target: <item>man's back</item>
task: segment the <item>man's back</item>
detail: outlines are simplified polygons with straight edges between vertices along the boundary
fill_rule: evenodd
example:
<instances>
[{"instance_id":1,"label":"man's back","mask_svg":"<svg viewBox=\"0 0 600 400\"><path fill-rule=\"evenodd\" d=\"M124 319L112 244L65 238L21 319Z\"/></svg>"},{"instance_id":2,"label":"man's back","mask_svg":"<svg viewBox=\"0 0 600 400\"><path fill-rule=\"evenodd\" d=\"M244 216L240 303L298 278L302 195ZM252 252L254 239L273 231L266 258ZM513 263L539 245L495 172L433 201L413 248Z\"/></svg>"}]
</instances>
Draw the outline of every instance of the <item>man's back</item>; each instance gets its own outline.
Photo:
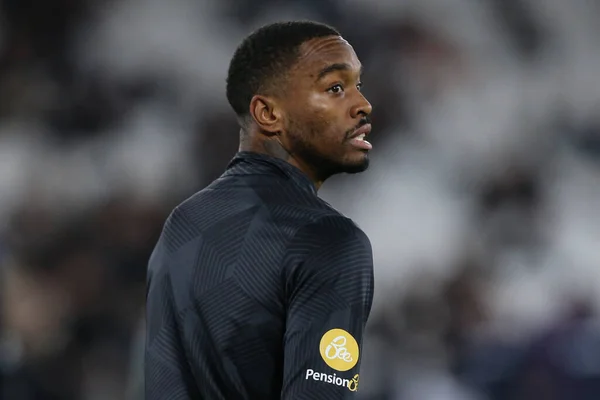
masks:
<instances>
[{"instance_id":1,"label":"man's back","mask_svg":"<svg viewBox=\"0 0 600 400\"><path fill-rule=\"evenodd\" d=\"M371 249L367 238L356 226L317 197L315 188L309 179L294 167L282 160L253 153L240 153L222 177L178 207L169 218L150 261L148 279L146 371L146 399L215 399L344 398L357 389L360 339L371 307L373 286Z\"/></svg>"}]
</instances>

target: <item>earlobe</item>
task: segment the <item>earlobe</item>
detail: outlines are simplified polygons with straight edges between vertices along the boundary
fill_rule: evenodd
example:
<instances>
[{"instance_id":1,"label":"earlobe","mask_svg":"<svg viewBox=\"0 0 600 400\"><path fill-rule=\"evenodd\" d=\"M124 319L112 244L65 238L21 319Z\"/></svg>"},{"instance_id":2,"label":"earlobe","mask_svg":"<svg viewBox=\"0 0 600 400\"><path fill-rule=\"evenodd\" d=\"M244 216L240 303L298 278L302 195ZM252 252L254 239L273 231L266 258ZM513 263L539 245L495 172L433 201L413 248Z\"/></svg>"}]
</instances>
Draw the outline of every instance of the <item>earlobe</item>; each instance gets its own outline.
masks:
<instances>
[{"instance_id":1,"label":"earlobe","mask_svg":"<svg viewBox=\"0 0 600 400\"><path fill-rule=\"evenodd\" d=\"M276 103L271 99L265 96L259 95L255 95L250 102L250 113L255 122L260 128L262 131L275 134L280 130L280 126L281 118Z\"/></svg>"}]
</instances>

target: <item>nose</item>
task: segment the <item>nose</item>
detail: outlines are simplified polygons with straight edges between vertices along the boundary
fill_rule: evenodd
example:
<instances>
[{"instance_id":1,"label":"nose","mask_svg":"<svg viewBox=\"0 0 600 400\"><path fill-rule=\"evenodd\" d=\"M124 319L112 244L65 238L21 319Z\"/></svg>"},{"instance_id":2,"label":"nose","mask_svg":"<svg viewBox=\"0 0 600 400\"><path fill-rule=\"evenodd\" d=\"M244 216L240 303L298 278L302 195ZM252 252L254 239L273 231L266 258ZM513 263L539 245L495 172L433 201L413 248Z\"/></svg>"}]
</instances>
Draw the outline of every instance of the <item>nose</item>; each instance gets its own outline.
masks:
<instances>
[{"instance_id":1,"label":"nose","mask_svg":"<svg viewBox=\"0 0 600 400\"><path fill-rule=\"evenodd\" d=\"M351 108L351 114L352 118L359 118L370 115L372 111L372 106L366 98L361 92L357 92L357 99L356 104Z\"/></svg>"}]
</instances>

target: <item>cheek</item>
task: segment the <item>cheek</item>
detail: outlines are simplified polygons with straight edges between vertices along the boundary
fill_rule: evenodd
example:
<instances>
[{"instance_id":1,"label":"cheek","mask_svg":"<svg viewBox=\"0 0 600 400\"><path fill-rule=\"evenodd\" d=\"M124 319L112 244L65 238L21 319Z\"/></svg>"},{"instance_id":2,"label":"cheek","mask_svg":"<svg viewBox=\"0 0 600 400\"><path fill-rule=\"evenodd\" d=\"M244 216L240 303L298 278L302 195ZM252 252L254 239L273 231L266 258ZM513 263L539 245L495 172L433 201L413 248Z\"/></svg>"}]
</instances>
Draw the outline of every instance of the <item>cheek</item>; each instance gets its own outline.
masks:
<instances>
[{"instance_id":1,"label":"cheek","mask_svg":"<svg viewBox=\"0 0 600 400\"><path fill-rule=\"evenodd\" d=\"M329 121L340 115L343 108L342 102L340 99L336 99L329 94L325 93L312 93L307 96L306 109L313 115L315 119L320 119L324 121Z\"/></svg>"},{"instance_id":2,"label":"cheek","mask_svg":"<svg viewBox=\"0 0 600 400\"><path fill-rule=\"evenodd\" d=\"M298 96L298 99L304 98L304 101L299 100L294 104L294 110L290 115L291 118L290 123L294 127L293 131L303 137L297 139L310 143L311 147L332 151L332 145L339 145L344 139L345 131L341 113L343 106L330 97L326 94L311 93L304 96Z\"/></svg>"},{"instance_id":3,"label":"cheek","mask_svg":"<svg viewBox=\"0 0 600 400\"><path fill-rule=\"evenodd\" d=\"M295 115L291 122L292 130L295 136L301 136L302 139L312 141L315 139L322 139L329 136L333 126L332 120L325 114L313 109L305 109Z\"/></svg>"},{"instance_id":4,"label":"cheek","mask_svg":"<svg viewBox=\"0 0 600 400\"><path fill-rule=\"evenodd\" d=\"M313 126L323 135L327 135L329 139L336 140L336 136L339 136L341 124L340 121L341 104L335 104L331 99L323 98L323 96L314 96L315 98L311 105L309 118Z\"/></svg>"}]
</instances>

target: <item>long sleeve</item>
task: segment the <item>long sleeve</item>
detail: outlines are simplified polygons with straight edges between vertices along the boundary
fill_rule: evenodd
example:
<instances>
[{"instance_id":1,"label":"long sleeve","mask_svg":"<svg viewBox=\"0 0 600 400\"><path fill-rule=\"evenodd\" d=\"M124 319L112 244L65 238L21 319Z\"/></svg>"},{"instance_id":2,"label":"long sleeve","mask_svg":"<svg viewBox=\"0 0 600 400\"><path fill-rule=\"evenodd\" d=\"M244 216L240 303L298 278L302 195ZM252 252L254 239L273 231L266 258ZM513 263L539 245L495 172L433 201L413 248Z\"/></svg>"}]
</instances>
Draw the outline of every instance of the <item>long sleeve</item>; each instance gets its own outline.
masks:
<instances>
[{"instance_id":1,"label":"long sleeve","mask_svg":"<svg viewBox=\"0 0 600 400\"><path fill-rule=\"evenodd\" d=\"M296 249L303 248L310 249L304 259L295 263L288 272L286 279L287 307L286 330L284 340L284 380L282 394L282 399L342 399L353 398L358 390L361 346L363 333L371 307L373 294L373 262L371 246L367 236L347 219L337 218L333 221L325 221L313 224L301 234L294 245Z\"/></svg>"}]
</instances>

